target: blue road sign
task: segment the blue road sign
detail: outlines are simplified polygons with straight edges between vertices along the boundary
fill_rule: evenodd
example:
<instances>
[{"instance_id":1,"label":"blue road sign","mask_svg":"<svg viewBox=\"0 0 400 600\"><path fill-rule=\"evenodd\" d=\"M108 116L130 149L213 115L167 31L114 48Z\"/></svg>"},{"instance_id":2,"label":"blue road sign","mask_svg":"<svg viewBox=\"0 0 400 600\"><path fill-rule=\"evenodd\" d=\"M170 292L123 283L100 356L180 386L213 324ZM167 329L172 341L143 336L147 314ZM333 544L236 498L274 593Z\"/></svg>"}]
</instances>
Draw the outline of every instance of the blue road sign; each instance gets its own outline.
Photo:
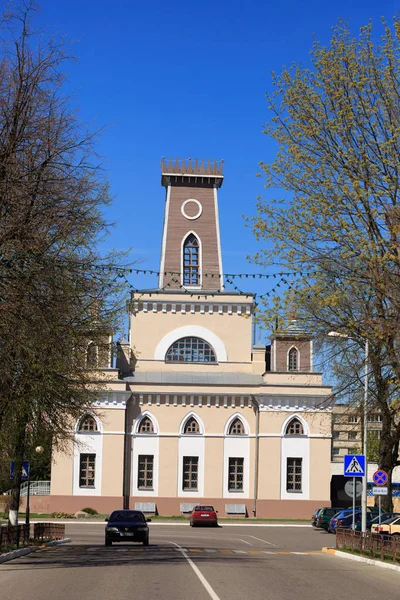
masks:
<instances>
[{"instance_id":1,"label":"blue road sign","mask_svg":"<svg viewBox=\"0 0 400 600\"><path fill-rule=\"evenodd\" d=\"M388 475L384 470L378 469L380 470L375 471L372 477L373 481L374 482L376 486L385 486L388 481Z\"/></svg>"},{"instance_id":2,"label":"blue road sign","mask_svg":"<svg viewBox=\"0 0 400 600\"><path fill-rule=\"evenodd\" d=\"M21 471L21 480L24 481L28 480L29 476L30 465L29 461L24 460L22 464ZM14 479L15 469L15 461L11 461L10 468L10 479Z\"/></svg>"},{"instance_id":3,"label":"blue road sign","mask_svg":"<svg viewBox=\"0 0 400 600\"><path fill-rule=\"evenodd\" d=\"M351 477L361 477L365 476L365 467L366 463L365 459L365 455L344 455L344 476Z\"/></svg>"}]
</instances>

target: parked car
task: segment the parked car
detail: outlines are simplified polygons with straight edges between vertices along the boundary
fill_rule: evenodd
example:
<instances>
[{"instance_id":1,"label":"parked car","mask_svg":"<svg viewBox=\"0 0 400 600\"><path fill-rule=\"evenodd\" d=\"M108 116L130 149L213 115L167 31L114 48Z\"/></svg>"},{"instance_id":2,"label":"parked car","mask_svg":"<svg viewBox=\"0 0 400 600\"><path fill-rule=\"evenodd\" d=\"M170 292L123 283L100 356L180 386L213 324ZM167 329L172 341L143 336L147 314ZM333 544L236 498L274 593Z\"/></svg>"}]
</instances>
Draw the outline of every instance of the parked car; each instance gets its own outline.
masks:
<instances>
[{"instance_id":1,"label":"parked car","mask_svg":"<svg viewBox=\"0 0 400 600\"><path fill-rule=\"evenodd\" d=\"M191 514L190 521L190 526L193 527L200 525L208 525L218 527L217 515L217 511L215 511L213 506L207 505L199 505L195 506Z\"/></svg>"},{"instance_id":2,"label":"parked car","mask_svg":"<svg viewBox=\"0 0 400 600\"><path fill-rule=\"evenodd\" d=\"M372 525L378 524L379 526L379 515L375 516L373 515L375 514L367 514L367 522L366 526L367 530L371 531ZM380 515L382 524L384 522L395 517L400 517L400 513L383 513ZM355 530L360 532L361 528L361 522L357 523L356 522Z\"/></svg>"},{"instance_id":3,"label":"parked car","mask_svg":"<svg viewBox=\"0 0 400 600\"><path fill-rule=\"evenodd\" d=\"M340 521L341 521L350 515L352 515L352 510L348 509L347 509L340 511L333 516L330 521L328 527L328 532L332 533L336 533L336 528L339 520Z\"/></svg>"},{"instance_id":4,"label":"parked car","mask_svg":"<svg viewBox=\"0 0 400 600\"><path fill-rule=\"evenodd\" d=\"M340 507L335 508L329 507L323 507L318 515L316 522L316 527L328 530L329 524L332 517L344 509Z\"/></svg>"},{"instance_id":5,"label":"parked car","mask_svg":"<svg viewBox=\"0 0 400 600\"><path fill-rule=\"evenodd\" d=\"M329 524L328 531L331 533L336 533L336 528L351 528L353 523L352 515L353 513L352 509L346 509L335 515L331 520ZM367 527L376 516L379 511L378 507L367 507ZM362 512L358 507L355 513L355 530L361 530L361 518Z\"/></svg>"},{"instance_id":6,"label":"parked car","mask_svg":"<svg viewBox=\"0 0 400 600\"><path fill-rule=\"evenodd\" d=\"M106 521L108 521L105 530L105 546L111 546L113 542L141 542L145 546L149 546L149 530L148 523L152 519L147 519L141 511L131 510L115 510Z\"/></svg>"},{"instance_id":7,"label":"parked car","mask_svg":"<svg viewBox=\"0 0 400 600\"><path fill-rule=\"evenodd\" d=\"M400 536L400 516L395 516L383 522L379 526L379 523L376 523L371 526L371 532L374 533L387 535Z\"/></svg>"},{"instance_id":8,"label":"parked car","mask_svg":"<svg viewBox=\"0 0 400 600\"><path fill-rule=\"evenodd\" d=\"M311 518L311 525L314 527L316 527L316 522L319 514L322 509L320 508L314 512L314 513Z\"/></svg>"}]
</instances>

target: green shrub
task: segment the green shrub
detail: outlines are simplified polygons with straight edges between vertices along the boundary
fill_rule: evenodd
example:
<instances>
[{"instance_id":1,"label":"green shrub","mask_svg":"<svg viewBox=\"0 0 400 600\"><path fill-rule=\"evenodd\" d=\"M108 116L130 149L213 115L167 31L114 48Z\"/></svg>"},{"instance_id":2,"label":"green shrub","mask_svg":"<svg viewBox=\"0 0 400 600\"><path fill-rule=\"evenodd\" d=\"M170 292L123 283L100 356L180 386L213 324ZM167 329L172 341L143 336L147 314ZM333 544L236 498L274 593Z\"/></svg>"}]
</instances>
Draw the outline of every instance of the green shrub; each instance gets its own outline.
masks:
<instances>
[{"instance_id":1,"label":"green shrub","mask_svg":"<svg viewBox=\"0 0 400 600\"><path fill-rule=\"evenodd\" d=\"M74 514L67 513L63 512L54 512L50 514L51 519L52 518L74 518Z\"/></svg>"},{"instance_id":2,"label":"green shrub","mask_svg":"<svg viewBox=\"0 0 400 600\"><path fill-rule=\"evenodd\" d=\"M81 509L81 510L89 515L96 515L99 513L96 510L90 507L88 507Z\"/></svg>"}]
</instances>

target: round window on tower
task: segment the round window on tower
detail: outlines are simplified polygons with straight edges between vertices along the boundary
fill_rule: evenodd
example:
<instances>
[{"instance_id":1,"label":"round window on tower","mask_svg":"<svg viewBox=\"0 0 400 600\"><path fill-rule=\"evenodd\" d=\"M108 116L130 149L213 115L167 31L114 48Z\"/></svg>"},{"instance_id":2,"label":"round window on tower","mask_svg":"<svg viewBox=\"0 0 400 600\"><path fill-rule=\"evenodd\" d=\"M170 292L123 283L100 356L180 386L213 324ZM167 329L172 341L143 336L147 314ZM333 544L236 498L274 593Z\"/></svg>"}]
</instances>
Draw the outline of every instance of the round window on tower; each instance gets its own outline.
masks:
<instances>
[{"instance_id":1,"label":"round window on tower","mask_svg":"<svg viewBox=\"0 0 400 600\"><path fill-rule=\"evenodd\" d=\"M181 212L184 217L189 220L194 220L200 217L202 213L203 208L201 204L198 200L194 199L186 199L182 204L181 208Z\"/></svg>"}]
</instances>

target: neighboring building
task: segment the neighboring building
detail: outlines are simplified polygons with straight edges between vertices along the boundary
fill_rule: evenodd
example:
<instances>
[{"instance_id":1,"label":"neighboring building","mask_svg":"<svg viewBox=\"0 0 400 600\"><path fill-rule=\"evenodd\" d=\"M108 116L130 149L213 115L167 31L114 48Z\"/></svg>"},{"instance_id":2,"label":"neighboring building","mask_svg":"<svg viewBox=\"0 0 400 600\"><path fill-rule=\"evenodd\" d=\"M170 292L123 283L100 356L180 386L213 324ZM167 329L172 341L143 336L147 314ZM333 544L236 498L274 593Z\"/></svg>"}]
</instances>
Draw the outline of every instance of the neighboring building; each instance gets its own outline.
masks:
<instances>
[{"instance_id":1,"label":"neighboring building","mask_svg":"<svg viewBox=\"0 0 400 600\"><path fill-rule=\"evenodd\" d=\"M354 452L361 449L362 445L362 415L360 409L347 404L335 404L332 408L332 462L343 462L343 456ZM372 437L380 439L382 428L382 417L378 410L370 410L367 417L368 439Z\"/></svg>"},{"instance_id":2,"label":"neighboring building","mask_svg":"<svg viewBox=\"0 0 400 600\"><path fill-rule=\"evenodd\" d=\"M331 388L322 384L322 374L313 371L313 348L311 336L291 321L285 330L273 333L269 348L252 341L253 294L225 290L219 229L217 193L223 182L222 167L181 161L162 165L162 184L166 190L166 199L159 282L159 288L132 293L129 311L129 339L119 342L118 371L108 362L98 365L97 374L102 371L105 389L95 409L77 423L69 454L54 453L50 496L46 498L46 510L73 512L88 505L104 513L118 507L136 506L165 515L180 514L200 502L214 505L221 516L243 514L277 518L309 517L315 508L330 504Z\"/></svg>"}]
</instances>

